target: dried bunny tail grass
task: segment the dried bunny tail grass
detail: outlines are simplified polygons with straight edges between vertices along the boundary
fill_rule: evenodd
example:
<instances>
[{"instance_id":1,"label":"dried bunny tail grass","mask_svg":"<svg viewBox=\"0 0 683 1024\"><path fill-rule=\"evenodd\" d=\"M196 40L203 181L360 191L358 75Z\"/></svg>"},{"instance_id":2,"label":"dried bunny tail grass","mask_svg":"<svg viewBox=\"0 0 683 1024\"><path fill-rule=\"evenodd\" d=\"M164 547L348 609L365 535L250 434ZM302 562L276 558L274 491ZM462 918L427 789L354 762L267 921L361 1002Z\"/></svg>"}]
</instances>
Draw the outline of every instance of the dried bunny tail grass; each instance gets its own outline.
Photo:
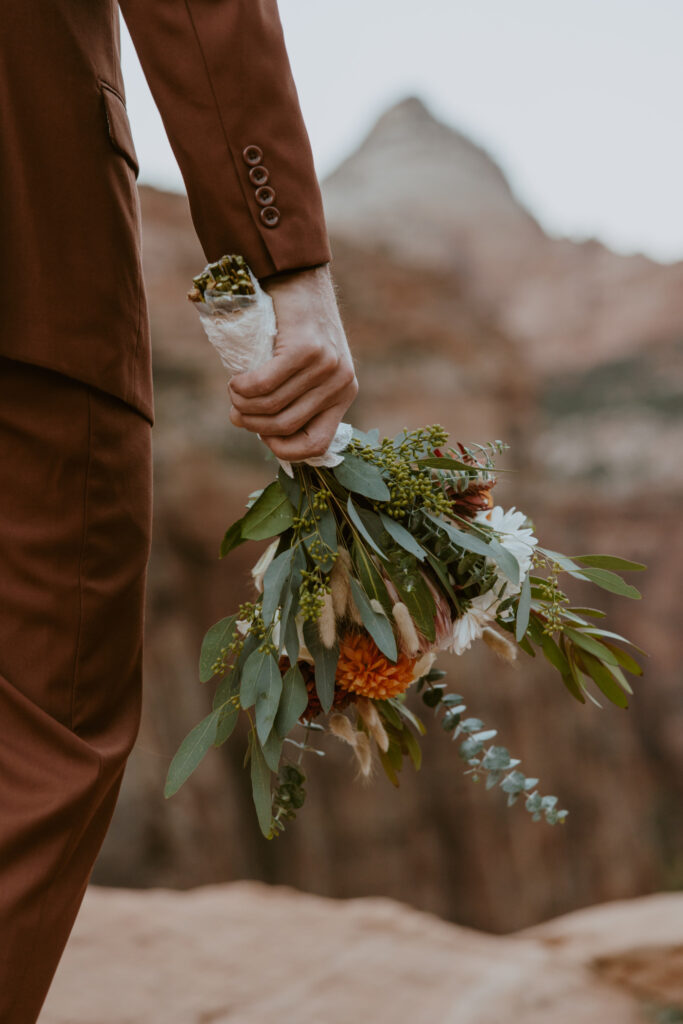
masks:
<instances>
[{"instance_id":1,"label":"dried bunny tail grass","mask_svg":"<svg viewBox=\"0 0 683 1024\"><path fill-rule=\"evenodd\" d=\"M357 738L355 750L359 765L359 769L362 779L366 781L370 779L373 773L373 767L372 750L369 738L364 732L357 732Z\"/></svg>"},{"instance_id":2,"label":"dried bunny tail grass","mask_svg":"<svg viewBox=\"0 0 683 1024\"><path fill-rule=\"evenodd\" d=\"M324 646L329 649L333 647L337 637L336 622L336 618L332 595L327 592L324 596L321 610L318 621L318 627L321 639Z\"/></svg>"},{"instance_id":3,"label":"dried bunny tail grass","mask_svg":"<svg viewBox=\"0 0 683 1024\"><path fill-rule=\"evenodd\" d=\"M399 601L393 605L392 612L395 621L398 628L401 640L406 653L411 656L416 655L419 649L419 640L413 619L406 605L403 602Z\"/></svg>"},{"instance_id":4,"label":"dried bunny tail grass","mask_svg":"<svg viewBox=\"0 0 683 1024\"><path fill-rule=\"evenodd\" d=\"M436 658L436 651L432 651L424 654L415 664L413 670L413 679L414 681L427 674L430 670Z\"/></svg>"},{"instance_id":5,"label":"dried bunny tail grass","mask_svg":"<svg viewBox=\"0 0 683 1024\"><path fill-rule=\"evenodd\" d=\"M355 730L348 717L340 712L335 712L328 717L328 730L352 747L356 758L361 776L367 779L372 775L372 753L368 737L365 733Z\"/></svg>"},{"instance_id":6,"label":"dried bunny tail grass","mask_svg":"<svg viewBox=\"0 0 683 1024\"><path fill-rule=\"evenodd\" d=\"M350 596L349 569L346 561L350 561L348 554L345 549L341 549L335 562L330 577L330 582L332 601L335 613L340 619L345 614Z\"/></svg>"},{"instance_id":7,"label":"dried bunny tail grass","mask_svg":"<svg viewBox=\"0 0 683 1024\"><path fill-rule=\"evenodd\" d=\"M358 712L368 730L380 749L384 752L388 751L389 743L389 739L379 714L373 702L367 698L359 697L356 703Z\"/></svg>"},{"instance_id":8,"label":"dried bunny tail grass","mask_svg":"<svg viewBox=\"0 0 683 1024\"><path fill-rule=\"evenodd\" d=\"M501 658L509 662L516 661L518 654L518 650L517 645L505 635L490 626L485 626L482 633L482 638L489 647Z\"/></svg>"}]
</instances>

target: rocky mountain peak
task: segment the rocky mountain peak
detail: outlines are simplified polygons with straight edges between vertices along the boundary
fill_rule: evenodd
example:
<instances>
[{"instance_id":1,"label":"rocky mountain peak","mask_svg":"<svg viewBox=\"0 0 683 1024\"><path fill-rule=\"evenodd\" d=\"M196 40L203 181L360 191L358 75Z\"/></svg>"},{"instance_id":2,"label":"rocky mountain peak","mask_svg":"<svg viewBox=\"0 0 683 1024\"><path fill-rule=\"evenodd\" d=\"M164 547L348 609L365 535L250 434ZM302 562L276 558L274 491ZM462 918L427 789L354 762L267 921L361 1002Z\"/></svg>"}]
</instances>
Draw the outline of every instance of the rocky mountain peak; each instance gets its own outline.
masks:
<instances>
[{"instance_id":1,"label":"rocky mountain peak","mask_svg":"<svg viewBox=\"0 0 683 1024\"><path fill-rule=\"evenodd\" d=\"M453 243L477 236L481 240L483 226L495 224L497 233L514 231L515 236L539 232L534 220L515 198L504 175L492 158L463 134L436 118L419 97L408 96L383 112L356 150L322 183L327 221L334 235L383 242L396 251L407 251L431 262L454 261Z\"/></svg>"}]
</instances>

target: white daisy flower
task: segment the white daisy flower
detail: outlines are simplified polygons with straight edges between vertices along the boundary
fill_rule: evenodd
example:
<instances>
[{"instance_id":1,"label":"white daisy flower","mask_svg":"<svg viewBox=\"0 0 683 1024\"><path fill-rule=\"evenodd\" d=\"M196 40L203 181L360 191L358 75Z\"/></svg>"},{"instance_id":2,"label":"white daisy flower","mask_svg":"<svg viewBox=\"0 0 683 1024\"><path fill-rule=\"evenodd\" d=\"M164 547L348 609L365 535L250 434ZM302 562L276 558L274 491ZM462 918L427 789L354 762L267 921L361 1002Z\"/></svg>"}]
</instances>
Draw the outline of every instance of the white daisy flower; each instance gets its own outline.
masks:
<instances>
[{"instance_id":1,"label":"white daisy flower","mask_svg":"<svg viewBox=\"0 0 683 1024\"><path fill-rule=\"evenodd\" d=\"M454 620L450 634L443 645L444 649L459 656L464 650L469 649L473 641L481 637L486 626L495 619L500 600L493 591L489 591L473 598L469 609L461 616Z\"/></svg>"},{"instance_id":2,"label":"white daisy flower","mask_svg":"<svg viewBox=\"0 0 683 1024\"><path fill-rule=\"evenodd\" d=\"M507 510L498 505L490 509L477 512L474 518L476 522L484 523L493 528L500 544L510 552L519 564L520 572L520 585L514 585L507 581L506 594L518 593L522 582L531 569L533 553L538 542L531 528L524 525L526 518L525 514L513 507Z\"/></svg>"}]
</instances>

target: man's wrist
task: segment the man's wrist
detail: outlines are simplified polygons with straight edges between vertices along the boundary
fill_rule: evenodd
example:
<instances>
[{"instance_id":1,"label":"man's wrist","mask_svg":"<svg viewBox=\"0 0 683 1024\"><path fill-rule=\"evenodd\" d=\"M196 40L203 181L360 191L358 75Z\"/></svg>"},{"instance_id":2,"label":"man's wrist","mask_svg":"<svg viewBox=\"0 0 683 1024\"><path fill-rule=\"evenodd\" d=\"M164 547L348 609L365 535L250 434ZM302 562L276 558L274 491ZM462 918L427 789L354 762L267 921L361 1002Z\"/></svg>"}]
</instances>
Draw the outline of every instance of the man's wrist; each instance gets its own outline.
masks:
<instances>
[{"instance_id":1,"label":"man's wrist","mask_svg":"<svg viewBox=\"0 0 683 1024\"><path fill-rule=\"evenodd\" d=\"M314 271L318 271L322 268L329 268L330 264L328 260L325 262L308 266L283 270L259 278L259 284L265 288L272 284L283 283L299 279L305 279L306 276L312 276Z\"/></svg>"}]
</instances>

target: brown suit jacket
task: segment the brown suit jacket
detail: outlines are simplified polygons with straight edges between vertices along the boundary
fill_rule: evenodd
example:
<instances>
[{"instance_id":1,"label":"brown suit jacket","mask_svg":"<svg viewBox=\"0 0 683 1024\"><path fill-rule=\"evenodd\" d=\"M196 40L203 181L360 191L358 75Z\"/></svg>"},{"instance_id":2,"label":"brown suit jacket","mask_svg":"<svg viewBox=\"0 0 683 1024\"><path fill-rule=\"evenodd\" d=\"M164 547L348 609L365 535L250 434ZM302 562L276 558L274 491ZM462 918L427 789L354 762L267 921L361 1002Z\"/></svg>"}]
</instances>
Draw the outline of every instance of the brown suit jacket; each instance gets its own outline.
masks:
<instances>
[{"instance_id":1,"label":"brown suit jacket","mask_svg":"<svg viewBox=\"0 0 683 1024\"><path fill-rule=\"evenodd\" d=\"M120 65L118 7L115 0L2 0L0 23L0 354L54 369L114 394L154 421L149 326L141 268L140 221L136 183L138 164L127 117ZM284 43L276 0L120 0L121 7L186 184L194 225L208 261L228 252L242 253L258 277L328 262L331 258L318 182Z\"/></svg>"}]
</instances>

